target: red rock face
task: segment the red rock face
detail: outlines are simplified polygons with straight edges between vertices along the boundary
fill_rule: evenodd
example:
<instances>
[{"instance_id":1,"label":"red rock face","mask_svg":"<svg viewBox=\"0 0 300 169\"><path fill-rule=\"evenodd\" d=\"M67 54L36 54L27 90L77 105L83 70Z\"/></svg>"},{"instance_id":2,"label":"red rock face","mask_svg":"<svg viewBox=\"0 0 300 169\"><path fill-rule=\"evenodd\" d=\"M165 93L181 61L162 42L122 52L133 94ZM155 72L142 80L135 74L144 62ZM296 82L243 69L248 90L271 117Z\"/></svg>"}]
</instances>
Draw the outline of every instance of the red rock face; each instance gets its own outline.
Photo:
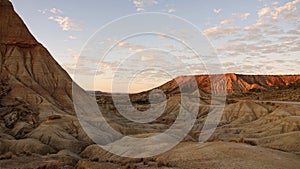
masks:
<instances>
[{"instance_id":1,"label":"red rock face","mask_svg":"<svg viewBox=\"0 0 300 169\"><path fill-rule=\"evenodd\" d=\"M178 90L178 85L182 86L195 85L195 84L190 82L194 79L197 81L197 86L191 86L191 88L198 88L205 92L210 92L212 85L215 90L219 90L223 88L224 84L226 84L226 91L230 93L237 93L246 92L252 89L264 89L266 90L273 87L281 87L296 83L296 82L300 82L300 75L251 75L229 74L225 74L225 76L221 75L207 75L185 76L181 76L174 79L159 87L157 87L163 90L163 91L170 92ZM213 84L210 84L212 80Z\"/></svg>"},{"instance_id":2,"label":"red rock face","mask_svg":"<svg viewBox=\"0 0 300 169\"><path fill-rule=\"evenodd\" d=\"M227 74L226 77L227 81L231 81L231 87L230 84L227 88L227 91L232 92L246 92L252 89L267 89L273 87L281 87L286 86L290 84L293 84L300 81L300 76L298 75L243 75L231 74Z\"/></svg>"}]
</instances>

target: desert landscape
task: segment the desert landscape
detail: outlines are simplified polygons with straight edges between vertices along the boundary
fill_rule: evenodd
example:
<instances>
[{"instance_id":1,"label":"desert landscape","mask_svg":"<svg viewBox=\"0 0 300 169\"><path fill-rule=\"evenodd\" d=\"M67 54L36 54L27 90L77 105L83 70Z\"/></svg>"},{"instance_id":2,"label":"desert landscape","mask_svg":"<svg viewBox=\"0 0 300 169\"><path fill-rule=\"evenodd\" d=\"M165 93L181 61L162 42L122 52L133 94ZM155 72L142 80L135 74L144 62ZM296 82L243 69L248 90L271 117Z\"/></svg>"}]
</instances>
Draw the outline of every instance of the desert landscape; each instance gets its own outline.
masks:
<instances>
[{"instance_id":1,"label":"desert landscape","mask_svg":"<svg viewBox=\"0 0 300 169\"><path fill-rule=\"evenodd\" d=\"M14 9L10 0L0 0L0 90L0 168L43 168L47 169L60 168L96 169L101 168L160 168L165 169L198 168L235 169L233 168L292 169L300 168L300 75L246 75L231 73L225 74L225 81L211 84L210 78L217 79L222 75L212 75L180 76L153 89L139 93L130 94L130 99L134 107L141 111L148 110L151 106L149 95L151 91L159 89L166 95L166 101L157 99L154 104L166 103L165 111L159 118L148 124L132 122L124 117L117 111L110 93L94 92L98 105L106 120L114 129L125 135L138 138L148 137L166 131L176 120L180 107L181 97L187 97L190 103L186 110L194 109L193 105L198 106L199 110L193 127L180 143L170 150L156 156L144 158L128 158L115 155L103 149L92 141L82 128L74 109L72 94L77 91L85 98L90 98L91 92L85 91L73 81L66 71L57 63L45 47L35 39ZM211 88L217 89L226 84L226 103L219 123L213 134L204 142L199 142L198 138L210 111L211 105L217 100L212 100L211 93ZM126 141L126 137L114 138L103 132L103 141L108 143ZM136 147L137 151L150 149L151 145L141 145L137 142ZM127 152L120 148L119 153L126 156ZM181 88L187 89L185 95L181 95ZM191 78L196 78L197 86L191 82ZM195 87L199 90L200 96L195 94ZM195 102L194 97L199 97L201 102ZM115 96L122 97L123 93Z\"/></svg>"}]
</instances>

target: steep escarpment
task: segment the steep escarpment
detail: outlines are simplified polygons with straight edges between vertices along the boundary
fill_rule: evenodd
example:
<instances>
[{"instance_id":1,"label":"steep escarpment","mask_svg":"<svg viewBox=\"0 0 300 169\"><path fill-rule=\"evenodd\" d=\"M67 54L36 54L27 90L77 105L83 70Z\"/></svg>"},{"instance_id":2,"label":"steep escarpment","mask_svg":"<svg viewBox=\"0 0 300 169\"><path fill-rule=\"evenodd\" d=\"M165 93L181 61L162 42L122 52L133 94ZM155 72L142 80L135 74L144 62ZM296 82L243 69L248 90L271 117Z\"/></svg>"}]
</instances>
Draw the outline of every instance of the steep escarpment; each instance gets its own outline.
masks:
<instances>
[{"instance_id":1,"label":"steep escarpment","mask_svg":"<svg viewBox=\"0 0 300 169\"><path fill-rule=\"evenodd\" d=\"M6 81L7 84L11 89L7 97L8 99L17 98L39 109L41 113L40 118L45 119L48 113L60 111L60 113L64 113L73 114L71 94L72 84L72 80L68 75L52 57L48 51L39 43L36 40L29 31L19 16L14 12L12 4L7 0L0 0L0 23L1 21L0 30L0 78Z\"/></svg>"},{"instance_id":2,"label":"steep escarpment","mask_svg":"<svg viewBox=\"0 0 300 169\"><path fill-rule=\"evenodd\" d=\"M180 76L156 88L163 90L166 94L172 93L176 93L180 92L180 87L183 88L198 88L202 91L206 92L210 92L212 87L217 91L225 89L229 93L243 93L252 90L258 89L265 90L277 88L287 86L295 83L300 82L300 75L245 75L230 73L231 74L219 75L206 75L184 76ZM192 83L192 81L196 81L198 83ZM196 86L189 86L191 85L198 85Z\"/></svg>"},{"instance_id":3,"label":"steep escarpment","mask_svg":"<svg viewBox=\"0 0 300 169\"><path fill-rule=\"evenodd\" d=\"M0 154L10 153L14 154L19 153L35 153L39 154L56 153L62 150L66 150L79 153L91 142L82 129L75 115L72 100L72 80L68 75L53 58L46 48L37 41L28 30L24 23L14 10L12 4L7 0L0 0L0 93ZM76 90L83 90L75 85Z\"/></svg>"}]
</instances>

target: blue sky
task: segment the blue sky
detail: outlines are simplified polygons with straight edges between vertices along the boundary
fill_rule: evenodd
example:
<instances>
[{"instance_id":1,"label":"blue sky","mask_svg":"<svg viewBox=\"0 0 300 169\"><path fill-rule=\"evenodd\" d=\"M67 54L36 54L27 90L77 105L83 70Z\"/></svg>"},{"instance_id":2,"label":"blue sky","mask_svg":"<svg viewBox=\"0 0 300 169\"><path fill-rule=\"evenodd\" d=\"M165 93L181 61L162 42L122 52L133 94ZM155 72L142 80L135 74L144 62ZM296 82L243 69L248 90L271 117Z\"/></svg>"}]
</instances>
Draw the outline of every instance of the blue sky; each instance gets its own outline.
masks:
<instances>
[{"instance_id":1,"label":"blue sky","mask_svg":"<svg viewBox=\"0 0 300 169\"><path fill-rule=\"evenodd\" d=\"M201 0L91 0L87 1L77 0L68 1L52 0L30 0L22 1L12 0L15 9L25 22L30 30L34 35L51 53L56 60L69 72L71 76L82 49L84 49L84 45L95 32L100 28L111 21L130 14L148 12L158 12L167 13L178 16L185 19L196 26L209 40L216 51L223 66L224 72L231 72L249 74L300 74L300 37L300 18L300 0L249 0L245 1L235 0L228 0L224 1L216 0L205 1ZM102 73L97 74L95 89L105 91L112 91L111 87L113 71L112 68L116 63L111 60L117 60L119 53L115 55L111 54L110 59L99 63L100 67ZM131 92L139 91L156 86L172 78L158 71L155 73L140 74L132 83ZM135 48L146 40L137 38L134 40L129 40L117 46L141 52L144 50ZM173 46L179 49L181 45L177 45L167 39L153 40L160 43L170 44L166 48ZM197 69L201 63L196 62L192 58L186 63ZM82 87L90 89L83 78L76 80ZM160 62L162 57L154 57L156 62ZM149 60L144 55L142 61ZM177 52L178 57L185 55ZM146 80L147 75L153 79ZM149 43L151 47L154 43ZM139 81L144 83L134 83ZM85 58L91 60L94 58ZM160 78L154 78L160 75Z\"/></svg>"}]
</instances>

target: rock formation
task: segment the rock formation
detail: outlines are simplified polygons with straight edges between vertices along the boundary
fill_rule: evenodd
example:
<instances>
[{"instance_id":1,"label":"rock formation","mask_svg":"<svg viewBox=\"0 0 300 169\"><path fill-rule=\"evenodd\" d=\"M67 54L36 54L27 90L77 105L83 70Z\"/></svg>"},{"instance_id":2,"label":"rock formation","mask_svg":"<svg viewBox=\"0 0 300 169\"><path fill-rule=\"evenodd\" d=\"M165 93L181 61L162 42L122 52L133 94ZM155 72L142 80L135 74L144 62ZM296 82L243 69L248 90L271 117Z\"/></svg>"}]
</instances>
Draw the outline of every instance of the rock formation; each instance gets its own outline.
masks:
<instances>
[{"instance_id":1,"label":"rock formation","mask_svg":"<svg viewBox=\"0 0 300 169\"><path fill-rule=\"evenodd\" d=\"M45 47L38 43L29 31L22 20L15 12L11 3L7 0L0 0L0 88L1 92L0 109L0 136L0 154L8 152L19 153L26 152L42 154L53 153L65 149L75 152L80 152L90 141L81 128L76 118L71 97L72 89L72 81L69 76L52 57ZM78 90L81 90L78 86Z\"/></svg>"},{"instance_id":2,"label":"rock formation","mask_svg":"<svg viewBox=\"0 0 300 169\"><path fill-rule=\"evenodd\" d=\"M298 168L300 160L299 156L300 148L299 144L300 116L299 107L290 105L269 103L258 103L250 101L242 101L236 100L227 104L220 123L215 133L210 139L211 143L195 143L209 110L209 102L203 102L193 128L184 141L168 152L154 157L142 159L129 159L111 154L93 143L81 128L73 108L72 95L72 87L86 98L90 98L80 87L74 84L68 75L52 57L48 51L35 39L26 27L24 23L14 10L12 4L7 0L0 0L0 168L137 168L260 168ZM139 137L147 137L167 130L175 121L180 105L180 92L177 85L182 85L188 88L200 87L202 94L209 96L210 84L209 76L200 75L195 77L199 86L189 86L191 77L182 76L159 87L168 95L166 110L159 118L149 124L137 124L126 119L117 112L112 102L110 94L105 93L97 96L100 108L112 127L124 134ZM256 89L270 89L287 86L298 82L300 76L256 76L228 74L223 82L218 74L212 76L218 83L214 84L216 89L226 83L228 92L242 93ZM139 110L147 110L150 106L145 97L149 91L140 94L132 95L133 103ZM104 131L98 131L97 136L105 141L108 136ZM151 147L137 144L136 149ZM292 88L298 91L297 84ZM285 92L291 92L288 87ZM116 138L120 141L125 138ZM298 95L292 98L298 99Z\"/></svg>"},{"instance_id":3,"label":"rock formation","mask_svg":"<svg viewBox=\"0 0 300 169\"><path fill-rule=\"evenodd\" d=\"M39 43L36 40L29 31L19 16L14 12L12 4L7 0L0 0L0 23L1 21L0 30L0 76L2 81L8 85L11 89L6 98L17 98L29 104L30 105L39 109L41 121L44 119L50 114L54 112L59 112L63 114L74 114L72 110L72 101L71 97L72 81L68 75L52 57L48 51Z\"/></svg>"},{"instance_id":4,"label":"rock formation","mask_svg":"<svg viewBox=\"0 0 300 169\"><path fill-rule=\"evenodd\" d=\"M230 73L223 75L207 75L185 76L180 76L158 87L158 89L161 89L167 93L179 93L178 85L184 86L189 85L191 80L194 79L197 81L198 88L206 92L210 92L212 85L215 90L221 89L226 83L226 92L231 93L241 93L257 89L266 90L274 88L282 87L290 85L295 83L300 82L300 75L245 75ZM194 89L194 86L190 87ZM213 81L213 84L210 83Z\"/></svg>"}]
</instances>

